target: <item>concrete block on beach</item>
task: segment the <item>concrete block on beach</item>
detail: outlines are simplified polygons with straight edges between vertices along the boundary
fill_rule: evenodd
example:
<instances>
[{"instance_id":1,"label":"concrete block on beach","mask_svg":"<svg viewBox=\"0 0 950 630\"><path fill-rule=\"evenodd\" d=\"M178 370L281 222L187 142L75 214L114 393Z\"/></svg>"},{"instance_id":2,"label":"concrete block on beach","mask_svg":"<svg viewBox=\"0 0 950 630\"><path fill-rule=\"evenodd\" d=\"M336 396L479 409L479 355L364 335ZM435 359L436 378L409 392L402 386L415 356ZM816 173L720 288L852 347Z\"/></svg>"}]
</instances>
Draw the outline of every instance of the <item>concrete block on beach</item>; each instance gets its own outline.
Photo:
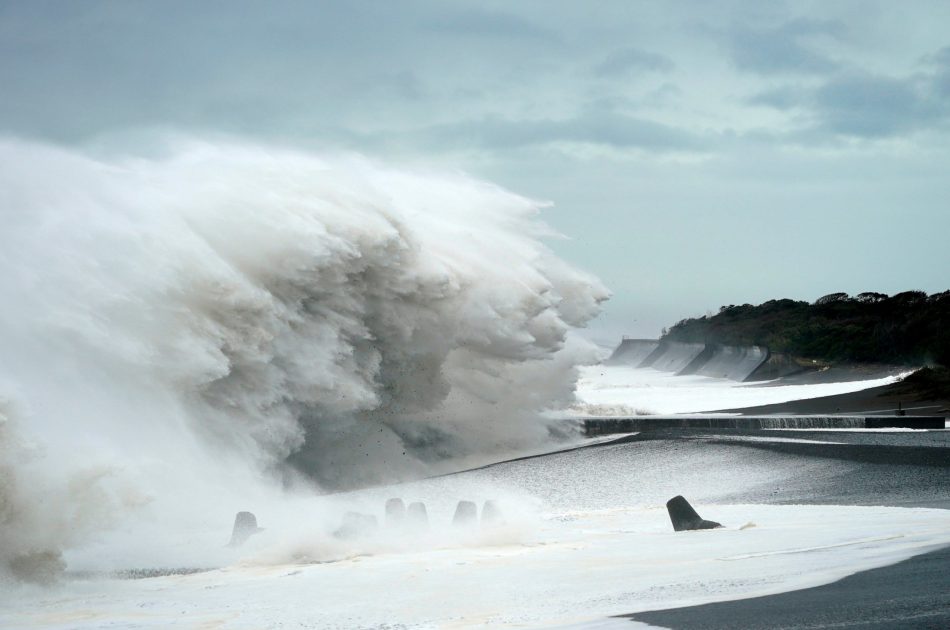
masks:
<instances>
[{"instance_id":1,"label":"concrete block on beach","mask_svg":"<svg viewBox=\"0 0 950 630\"><path fill-rule=\"evenodd\" d=\"M228 547L237 547L242 545L252 535L263 530L258 527L256 517L252 512L242 511L236 514L230 541Z\"/></svg>"},{"instance_id":2,"label":"concrete block on beach","mask_svg":"<svg viewBox=\"0 0 950 630\"><path fill-rule=\"evenodd\" d=\"M463 500L458 503L452 522L454 526L465 527L470 527L476 525L478 520L477 507L475 503L471 501L467 501Z\"/></svg>"},{"instance_id":3,"label":"concrete block on beach","mask_svg":"<svg viewBox=\"0 0 950 630\"><path fill-rule=\"evenodd\" d=\"M352 539L370 535L376 532L378 528L378 522L376 516L354 512L346 512L343 517L341 525L334 533L333 535L338 538Z\"/></svg>"},{"instance_id":4,"label":"concrete block on beach","mask_svg":"<svg viewBox=\"0 0 950 630\"><path fill-rule=\"evenodd\" d=\"M666 506L675 532L676 531L697 530L719 528L723 526L720 523L703 519L699 515L683 496L677 496L667 501Z\"/></svg>"},{"instance_id":5,"label":"concrete block on beach","mask_svg":"<svg viewBox=\"0 0 950 630\"><path fill-rule=\"evenodd\" d=\"M407 511L407 521L410 526L415 529L424 529L428 528L428 516L426 507L423 502L414 502L409 504Z\"/></svg>"},{"instance_id":6,"label":"concrete block on beach","mask_svg":"<svg viewBox=\"0 0 950 630\"><path fill-rule=\"evenodd\" d=\"M386 525L390 527L395 526L401 526L405 520L406 512L405 505L401 498L391 498L386 501L385 508L385 519Z\"/></svg>"},{"instance_id":7,"label":"concrete block on beach","mask_svg":"<svg viewBox=\"0 0 950 630\"><path fill-rule=\"evenodd\" d=\"M481 524L483 527L488 526L500 525L503 521L502 513L496 502L492 500L486 500L483 505L481 517Z\"/></svg>"}]
</instances>

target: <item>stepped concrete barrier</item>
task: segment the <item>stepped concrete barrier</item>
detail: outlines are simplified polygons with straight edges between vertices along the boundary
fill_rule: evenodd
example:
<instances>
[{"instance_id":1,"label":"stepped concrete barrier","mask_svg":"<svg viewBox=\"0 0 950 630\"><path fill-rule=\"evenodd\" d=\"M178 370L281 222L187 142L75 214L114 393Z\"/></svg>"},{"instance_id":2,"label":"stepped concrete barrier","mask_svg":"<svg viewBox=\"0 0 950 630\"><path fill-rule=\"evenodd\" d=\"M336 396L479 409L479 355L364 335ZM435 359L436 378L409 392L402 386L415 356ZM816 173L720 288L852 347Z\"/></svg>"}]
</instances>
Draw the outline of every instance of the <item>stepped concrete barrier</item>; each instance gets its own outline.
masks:
<instances>
[{"instance_id":1,"label":"stepped concrete barrier","mask_svg":"<svg viewBox=\"0 0 950 630\"><path fill-rule=\"evenodd\" d=\"M689 343L648 339L624 338L607 361L605 365L625 365L637 368L651 368L680 375L696 374L739 381L749 380L769 358L769 352L767 348L756 346L728 346L716 344Z\"/></svg>"},{"instance_id":2,"label":"stepped concrete barrier","mask_svg":"<svg viewBox=\"0 0 950 630\"><path fill-rule=\"evenodd\" d=\"M591 436L673 429L733 429L746 430L832 428L849 429L880 428L945 429L945 418L930 416L643 416L632 418L588 418L583 420L584 434Z\"/></svg>"},{"instance_id":3,"label":"stepped concrete barrier","mask_svg":"<svg viewBox=\"0 0 950 630\"><path fill-rule=\"evenodd\" d=\"M750 374L743 380L750 381L760 381L773 380L804 372L807 369L801 365L792 357L785 354L768 352L768 357Z\"/></svg>"},{"instance_id":4,"label":"stepped concrete barrier","mask_svg":"<svg viewBox=\"0 0 950 630\"><path fill-rule=\"evenodd\" d=\"M657 348L639 367L649 367L661 371L678 373L695 361L706 349L706 344L674 342L661 342Z\"/></svg>"},{"instance_id":5,"label":"stepped concrete barrier","mask_svg":"<svg viewBox=\"0 0 950 630\"><path fill-rule=\"evenodd\" d=\"M769 357L768 349L758 346L724 346L709 344L707 348L713 347L712 351L705 362L698 366L693 373L705 376L720 378L725 378L737 381L746 381Z\"/></svg>"},{"instance_id":6,"label":"stepped concrete barrier","mask_svg":"<svg viewBox=\"0 0 950 630\"><path fill-rule=\"evenodd\" d=\"M608 365L626 365L634 367L640 367L641 363L656 350L660 344L660 340L650 339L640 339L624 338L610 357L604 362Z\"/></svg>"}]
</instances>

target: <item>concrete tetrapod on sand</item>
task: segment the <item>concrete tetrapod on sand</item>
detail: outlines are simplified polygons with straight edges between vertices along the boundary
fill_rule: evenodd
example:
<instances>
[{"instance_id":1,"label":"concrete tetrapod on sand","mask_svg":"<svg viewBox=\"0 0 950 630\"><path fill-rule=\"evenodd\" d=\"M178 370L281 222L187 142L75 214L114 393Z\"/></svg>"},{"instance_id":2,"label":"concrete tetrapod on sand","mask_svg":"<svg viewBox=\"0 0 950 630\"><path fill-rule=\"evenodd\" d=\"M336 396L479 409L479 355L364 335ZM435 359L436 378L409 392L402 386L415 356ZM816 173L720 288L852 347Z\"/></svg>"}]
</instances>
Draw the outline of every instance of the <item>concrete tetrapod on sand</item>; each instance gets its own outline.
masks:
<instances>
[{"instance_id":1,"label":"concrete tetrapod on sand","mask_svg":"<svg viewBox=\"0 0 950 630\"><path fill-rule=\"evenodd\" d=\"M409 504L407 511L407 520L410 526L415 529L427 529L429 524L427 510L425 504L422 502L414 502Z\"/></svg>"},{"instance_id":2,"label":"concrete tetrapod on sand","mask_svg":"<svg viewBox=\"0 0 950 630\"><path fill-rule=\"evenodd\" d=\"M386 501L385 508L385 522L388 527L397 526L401 526L405 520L406 510L404 503L401 498L391 498Z\"/></svg>"},{"instance_id":3,"label":"concrete tetrapod on sand","mask_svg":"<svg viewBox=\"0 0 950 630\"><path fill-rule=\"evenodd\" d=\"M673 527L675 531L680 531L706 529L710 529L723 527L720 523L703 519L699 515L683 496L676 496L668 501L666 504Z\"/></svg>"},{"instance_id":4,"label":"concrete tetrapod on sand","mask_svg":"<svg viewBox=\"0 0 950 630\"><path fill-rule=\"evenodd\" d=\"M498 525L503 523L503 519L501 511L496 502L492 500L486 500L483 505L481 516L481 524L483 527L488 526Z\"/></svg>"},{"instance_id":5,"label":"concrete tetrapod on sand","mask_svg":"<svg viewBox=\"0 0 950 630\"><path fill-rule=\"evenodd\" d=\"M237 547L242 545L250 536L264 530L258 527L256 517L252 512L242 511L236 514L230 541L228 547Z\"/></svg>"},{"instance_id":6,"label":"concrete tetrapod on sand","mask_svg":"<svg viewBox=\"0 0 950 630\"><path fill-rule=\"evenodd\" d=\"M477 511L477 507L474 502L462 500L458 504L452 522L454 526L469 527L476 525L478 520Z\"/></svg>"},{"instance_id":7,"label":"concrete tetrapod on sand","mask_svg":"<svg viewBox=\"0 0 950 630\"><path fill-rule=\"evenodd\" d=\"M343 517L341 525L333 534L336 538L356 538L366 536L375 533L378 528L378 522L376 516L354 512L346 512Z\"/></svg>"}]
</instances>

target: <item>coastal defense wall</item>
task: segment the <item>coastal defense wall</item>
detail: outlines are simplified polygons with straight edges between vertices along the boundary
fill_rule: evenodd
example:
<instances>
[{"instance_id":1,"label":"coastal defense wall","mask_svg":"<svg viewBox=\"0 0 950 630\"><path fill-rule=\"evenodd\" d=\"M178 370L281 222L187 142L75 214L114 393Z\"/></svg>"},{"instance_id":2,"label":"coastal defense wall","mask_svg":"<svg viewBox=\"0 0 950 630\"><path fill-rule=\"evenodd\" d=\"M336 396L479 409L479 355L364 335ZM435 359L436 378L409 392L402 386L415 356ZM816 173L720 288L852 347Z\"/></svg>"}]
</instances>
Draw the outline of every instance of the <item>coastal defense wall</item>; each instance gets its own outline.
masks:
<instances>
[{"instance_id":1,"label":"coastal defense wall","mask_svg":"<svg viewBox=\"0 0 950 630\"><path fill-rule=\"evenodd\" d=\"M635 339L625 338L605 363L609 365L628 365L634 367L640 367L641 363L652 353L656 350L660 343L658 340L650 339Z\"/></svg>"},{"instance_id":2,"label":"coastal defense wall","mask_svg":"<svg viewBox=\"0 0 950 630\"><path fill-rule=\"evenodd\" d=\"M674 342L662 342L646 361L640 367L651 367L660 371L679 373L696 360L706 350L706 344L701 344Z\"/></svg>"},{"instance_id":3,"label":"coastal defense wall","mask_svg":"<svg viewBox=\"0 0 950 630\"><path fill-rule=\"evenodd\" d=\"M772 380L803 372L806 368L802 367L793 357L785 354L776 354L770 353L766 361L762 362L745 380L754 381L759 381Z\"/></svg>"},{"instance_id":4,"label":"coastal defense wall","mask_svg":"<svg viewBox=\"0 0 950 630\"><path fill-rule=\"evenodd\" d=\"M749 378L769 357L768 349L758 346L716 346L706 362L697 367L693 373L705 376L743 381Z\"/></svg>"},{"instance_id":5,"label":"coastal defense wall","mask_svg":"<svg viewBox=\"0 0 950 630\"><path fill-rule=\"evenodd\" d=\"M695 374L741 381L746 380L768 360L770 354L766 348L755 346L743 347L712 344L688 343L642 339L624 339L605 363L609 365L625 365L637 368L650 367L659 371L672 372L678 375Z\"/></svg>"}]
</instances>

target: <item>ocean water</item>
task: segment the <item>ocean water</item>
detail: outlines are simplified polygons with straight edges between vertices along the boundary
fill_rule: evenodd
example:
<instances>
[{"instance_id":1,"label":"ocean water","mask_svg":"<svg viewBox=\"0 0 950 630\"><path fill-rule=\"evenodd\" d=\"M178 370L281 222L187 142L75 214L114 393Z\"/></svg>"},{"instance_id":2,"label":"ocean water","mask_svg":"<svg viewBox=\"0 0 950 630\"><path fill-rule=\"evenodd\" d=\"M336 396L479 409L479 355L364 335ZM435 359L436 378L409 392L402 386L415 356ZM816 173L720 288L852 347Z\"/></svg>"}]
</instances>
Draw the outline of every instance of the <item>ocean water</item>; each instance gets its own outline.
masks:
<instances>
[{"instance_id":1,"label":"ocean water","mask_svg":"<svg viewBox=\"0 0 950 630\"><path fill-rule=\"evenodd\" d=\"M675 445L642 448L637 444L603 446L518 461L456 475L303 500L281 513L257 510L263 530L240 549L224 549L229 524L224 515L204 541L216 547L221 568L199 573L132 580L89 575L50 587L16 586L0 595L0 623L3 627L70 628L143 627L304 628L410 628L516 626L523 627L603 627L610 615L771 594L830 582L856 572L888 564L950 543L950 512L945 510L862 506L767 505L734 500L751 486L784 483L843 472L848 464L765 456L754 450L711 448L678 462ZM673 533L663 502L679 492L687 496L704 517L722 522L723 529ZM427 503L430 527L420 530L384 524L383 503L390 497ZM501 507L502 523L461 529L450 524L457 500L490 501ZM382 525L378 532L359 539L339 540L332 533L347 509L375 515ZM78 566L94 564L97 551L69 558Z\"/></svg>"}]
</instances>

